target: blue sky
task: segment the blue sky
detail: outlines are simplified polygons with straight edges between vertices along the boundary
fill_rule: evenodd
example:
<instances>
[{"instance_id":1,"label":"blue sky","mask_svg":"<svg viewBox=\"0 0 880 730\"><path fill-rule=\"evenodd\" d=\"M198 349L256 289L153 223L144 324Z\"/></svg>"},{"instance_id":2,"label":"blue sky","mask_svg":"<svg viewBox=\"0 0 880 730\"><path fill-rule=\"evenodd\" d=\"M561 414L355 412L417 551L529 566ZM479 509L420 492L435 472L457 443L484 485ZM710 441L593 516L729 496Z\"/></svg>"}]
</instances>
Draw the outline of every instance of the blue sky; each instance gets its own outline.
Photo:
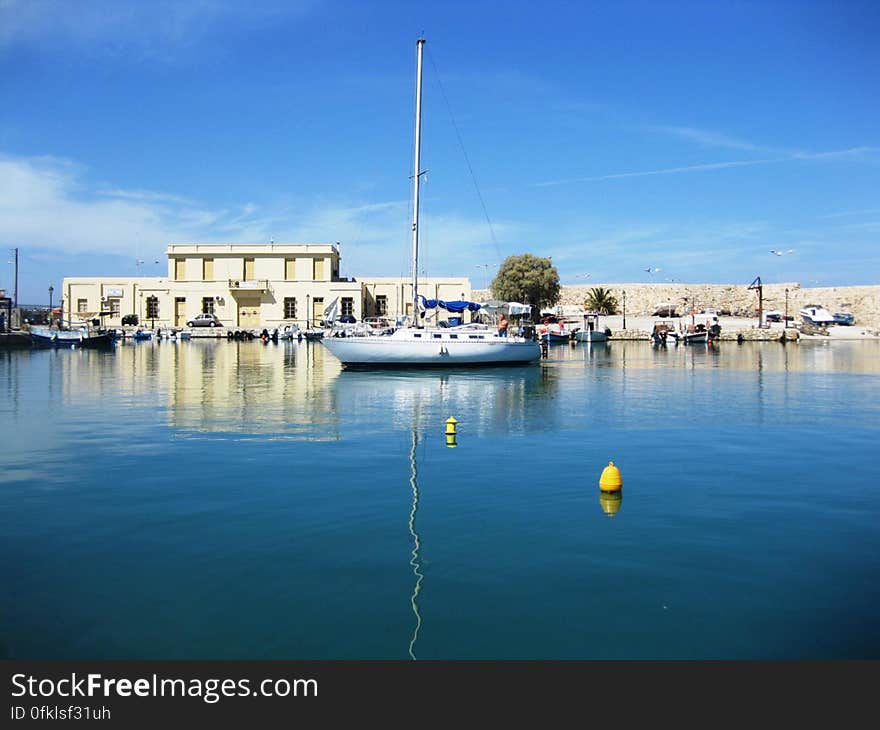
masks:
<instances>
[{"instance_id":1,"label":"blue sky","mask_svg":"<svg viewBox=\"0 0 880 730\"><path fill-rule=\"evenodd\" d=\"M526 252L553 257L564 283L667 281L749 283L754 277L819 286L880 283L880 2L433 2L211 1L0 0L0 286L12 290L11 247L20 247L20 302L43 302L65 275L156 275L165 271L164 247L170 242L341 242L343 275L408 275L415 43L422 30L427 38L424 81L422 233L422 269L429 275L463 275L483 287L505 256Z\"/></svg>"}]
</instances>

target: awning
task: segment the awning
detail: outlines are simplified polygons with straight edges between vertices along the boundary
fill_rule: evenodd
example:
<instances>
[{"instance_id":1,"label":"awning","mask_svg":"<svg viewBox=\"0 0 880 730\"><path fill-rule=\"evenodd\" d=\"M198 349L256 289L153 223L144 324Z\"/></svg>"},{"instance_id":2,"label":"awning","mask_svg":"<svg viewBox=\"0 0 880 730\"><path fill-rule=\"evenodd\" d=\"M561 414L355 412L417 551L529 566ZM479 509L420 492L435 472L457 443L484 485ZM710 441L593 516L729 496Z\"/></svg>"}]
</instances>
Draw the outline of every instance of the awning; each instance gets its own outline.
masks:
<instances>
[{"instance_id":1,"label":"awning","mask_svg":"<svg viewBox=\"0 0 880 730\"><path fill-rule=\"evenodd\" d=\"M481 304L462 300L454 301L447 301L436 299L428 299L420 295L421 302L426 309L442 308L454 313L460 313L466 311L475 312L481 309Z\"/></svg>"}]
</instances>

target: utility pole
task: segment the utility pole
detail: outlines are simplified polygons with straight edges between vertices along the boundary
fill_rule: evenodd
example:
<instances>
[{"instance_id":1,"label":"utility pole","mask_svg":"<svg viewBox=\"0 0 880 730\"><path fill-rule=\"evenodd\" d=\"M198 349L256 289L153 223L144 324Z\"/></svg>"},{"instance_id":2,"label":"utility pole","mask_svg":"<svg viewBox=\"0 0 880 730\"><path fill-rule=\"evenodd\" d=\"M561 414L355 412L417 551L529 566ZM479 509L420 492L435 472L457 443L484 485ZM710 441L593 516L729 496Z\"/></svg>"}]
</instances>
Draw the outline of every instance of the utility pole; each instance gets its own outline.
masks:
<instances>
[{"instance_id":1,"label":"utility pole","mask_svg":"<svg viewBox=\"0 0 880 730\"><path fill-rule=\"evenodd\" d=\"M622 329L626 330L626 293L623 289L623 316Z\"/></svg>"}]
</instances>

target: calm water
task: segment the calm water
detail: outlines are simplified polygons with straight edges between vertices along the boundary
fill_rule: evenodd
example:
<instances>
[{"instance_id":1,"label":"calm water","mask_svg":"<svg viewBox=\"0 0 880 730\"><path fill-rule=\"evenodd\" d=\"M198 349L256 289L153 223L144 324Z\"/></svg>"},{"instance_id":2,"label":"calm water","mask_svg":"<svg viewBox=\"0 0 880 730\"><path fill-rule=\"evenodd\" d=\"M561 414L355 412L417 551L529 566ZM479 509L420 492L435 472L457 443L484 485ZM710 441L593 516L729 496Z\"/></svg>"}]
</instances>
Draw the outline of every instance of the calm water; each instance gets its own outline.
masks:
<instances>
[{"instance_id":1,"label":"calm water","mask_svg":"<svg viewBox=\"0 0 880 730\"><path fill-rule=\"evenodd\" d=\"M701 658L880 657L880 468L877 458L880 405L880 343L735 345L656 351L643 342L553 349L549 360L531 367L445 372L343 372L321 345L193 342L125 344L112 353L70 351L0 352L0 416L4 425L0 454L0 657L11 658ZM599 500L598 477L611 458L625 477L621 503ZM449 415L459 420L458 448L447 448L443 432Z\"/></svg>"}]
</instances>

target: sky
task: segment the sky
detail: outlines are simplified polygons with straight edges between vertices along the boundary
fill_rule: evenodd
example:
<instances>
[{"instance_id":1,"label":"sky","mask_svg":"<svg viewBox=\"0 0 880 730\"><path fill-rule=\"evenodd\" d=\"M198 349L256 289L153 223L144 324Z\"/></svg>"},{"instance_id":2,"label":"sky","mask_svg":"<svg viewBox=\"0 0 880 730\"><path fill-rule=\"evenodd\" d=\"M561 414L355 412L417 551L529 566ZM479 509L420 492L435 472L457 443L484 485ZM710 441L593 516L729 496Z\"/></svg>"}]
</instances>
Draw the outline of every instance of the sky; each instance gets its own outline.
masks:
<instances>
[{"instance_id":1,"label":"sky","mask_svg":"<svg viewBox=\"0 0 880 730\"><path fill-rule=\"evenodd\" d=\"M821 286L880 283L880 3L763 0L759 2L534 2L479 0L428 2L286 0L0 0L0 288L13 289L12 249L19 248L19 302L43 304L65 276L166 275L165 246L181 242L340 243L342 276L409 276L416 40L426 37L423 94L420 269L428 276L468 276L475 288L485 287L505 257L525 253L551 257L563 284L669 281L749 284L753 279Z\"/></svg>"}]
</instances>

